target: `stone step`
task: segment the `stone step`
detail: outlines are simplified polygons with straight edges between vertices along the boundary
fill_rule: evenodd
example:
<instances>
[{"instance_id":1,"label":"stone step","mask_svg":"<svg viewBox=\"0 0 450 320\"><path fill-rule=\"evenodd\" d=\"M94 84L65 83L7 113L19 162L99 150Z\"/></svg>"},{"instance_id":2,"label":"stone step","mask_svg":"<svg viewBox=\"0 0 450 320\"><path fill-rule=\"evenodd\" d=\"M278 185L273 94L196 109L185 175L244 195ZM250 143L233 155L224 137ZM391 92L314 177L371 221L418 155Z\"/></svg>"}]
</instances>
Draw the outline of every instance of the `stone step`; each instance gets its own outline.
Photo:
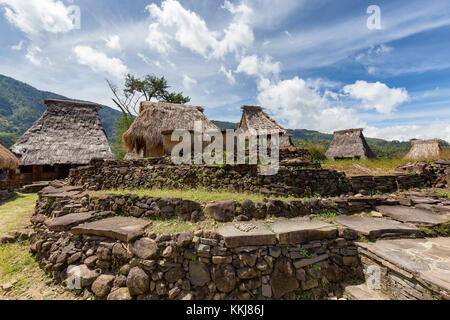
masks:
<instances>
[{"instance_id":1,"label":"stone step","mask_svg":"<svg viewBox=\"0 0 450 320\"><path fill-rule=\"evenodd\" d=\"M391 300L390 298L379 290L375 290L368 288L366 284L362 284L358 285L350 285L345 287L345 293L344 293L348 300Z\"/></svg>"},{"instance_id":2,"label":"stone step","mask_svg":"<svg viewBox=\"0 0 450 320\"><path fill-rule=\"evenodd\" d=\"M26 185L24 185L20 190L21 193L26 193L24 194L32 193L36 193L49 186L49 182L37 182L32 184Z\"/></svg>"},{"instance_id":3,"label":"stone step","mask_svg":"<svg viewBox=\"0 0 450 320\"><path fill-rule=\"evenodd\" d=\"M70 229L83 223L89 222L97 218L111 214L113 212L107 212L101 213L94 211L89 212L77 213L70 214L55 218L46 220L44 223L50 231L69 231Z\"/></svg>"},{"instance_id":4,"label":"stone step","mask_svg":"<svg viewBox=\"0 0 450 320\"><path fill-rule=\"evenodd\" d=\"M450 238L442 238L381 240L374 243L357 243L358 250L361 262L365 270L369 268L379 268L379 272L381 289L391 297L401 300L406 300L415 299L419 300L438 299L450 299Z\"/></svg>"},{"instance_id":5,"label":"stone step","mask_svg":"<svg viewBox=\"0 0 450 320\"><path fill-rule=\"evenodd\" d=\"M442 214L450 214L450 205L446 205L440 204L436 205L424 204L419 204L414 207L417 208L427 210L435 213Z\"/></svg>"},{"instance_id":6,"label":"stone step","mask_svg":"<svg viewBox=\"0 0 450 320\"><path fill-rule=\"evenodd\" d=\"M293 245L307 243L316 240L333 239L337 237L337 226L322 222L303 218L304 219L291 219L293 220L281 219L271 223L265 224L261 222L247 222L229 223L219 228L217 231L224 239L226 246L230 248L267 245L274 245L277 241L282 245Z\"/></svg>"},{"instance_id":7,"label":"stone step","mask_svg":"<svg viewBox=\"0 0 450 320\"><path fill-rule=\"evenodd\" d=\"M71 231L74 234L94 235L101 236L126 242L130 242L145 234L145 229L152 223L146 220L129 217L114 217L83 224L72 228Z\"/></svg>"},{"instance_id":8,"label":"stone step","mask_svg":"<svg viewBox=\"0 0 450 320\"><path fill-rule=\"evenodd\" d=\"M398 221L390 220L391 219L374 218L355 216L339 216L334 219L335 222L340 224L355 231L360 235L366 236L372 239L383 238L405 237L406 236L413 237L421 231L414 226L405 224Z\"/></svg>"},{"instance_id":9,"label":"stone step","mask_svg":"<svg viewBox=\"0 0 450 320\"><path fill-rule=\"evenodd\" d=\"M435 213L427 210L416 208L407 207L401 206L378 206L376 210L384 216L389 217L392 219L406 223L412 223L417 226L432 227L446 222L450 220L450 215L445 214L441 215Z\"/></svg>"}]
</instances>

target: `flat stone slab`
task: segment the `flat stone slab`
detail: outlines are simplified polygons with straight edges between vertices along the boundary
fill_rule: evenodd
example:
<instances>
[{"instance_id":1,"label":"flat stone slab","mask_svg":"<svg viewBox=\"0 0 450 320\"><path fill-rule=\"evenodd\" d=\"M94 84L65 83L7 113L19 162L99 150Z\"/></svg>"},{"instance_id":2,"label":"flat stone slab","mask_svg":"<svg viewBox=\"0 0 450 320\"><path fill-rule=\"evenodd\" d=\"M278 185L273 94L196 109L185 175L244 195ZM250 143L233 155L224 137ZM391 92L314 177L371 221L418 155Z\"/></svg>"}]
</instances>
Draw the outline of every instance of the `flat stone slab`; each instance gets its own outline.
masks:
<instances>
[{"instance_id":1,"label":"flat stone slab","mask_svg":"<svg viewBox=\"0 0 450 320\"><path fill-rule=\"evenodd\" d=\"M229 223L219 228L217 232L224 238L225 244L228 248L232 248L252 246L270 245L274 245L276 242L276 234L271 231L266 225L261 222L240 222L236 223Z\"/></svg>"},{"instance_id":2,"label":"flat stone slab","mask_svg":"<svg viewBox=\"0 0 450 320\"><path fill-rule=\"evenodd\" d=\"M343 225L357 232L370 238L380 238L389 236L410 235L415 235L421 231L415 227L411 225L407 225L403 223L397 221L385 219L364 217L356 216L339 216L335 218L335 222Z\"/></svg>"},{"instance_id":3,"label":"flat stone slab","mask_svg":"<svg viewBox=\"0 0 450 320\"><path fill-rule=\"evenodd\" d=\"M435 226L446 222L449 220L449 216L445 215L440 215L427 210L416 208L407 207L401 206L377 206L377 211L381 213L385 216L389 217L395 220L407 223L412 223L419 226Z\"/></svg>"},{"instance_id":4,"label":"flat stone slab","mask_svg":"<svg viewBox=\"0 0 450 320\"><path fill-rule=\"evenodd\" d=\"M127 217L114 217L83 224L70 229L73 234L86 234L102 236L126 242L130 242L143 235L146 227L150 225L150 222L142 219Z\"/></svg>"},{"instance_id":5,"label":"flat stone slab","mask_svg":"<svg viewBox=\"0 0 450 320\"><path fill-rule=\"evenodd\" d=\"M349 300L390 300L389 297L378 290L374 290L370 289L364 284L359 285L345 286L345 291Z\"/></svg>"},{"instance_id":6,"label":"flat stone slab","mask_svg":"<svg viewBox=\"0 0 450 320\"><path fill-rule=\"evenodd\" d=\"M310 242L315 240L332 239L336 238L338 232L336 226L323 222L319 221L297 220L280 220L271 224L270 227L276 234L280 244L283 245L292 245Z\"/></svg>"},{"instance_id":7,"label":"flat stone slab","mask_svg":"<svg viewBox=\"0 0 450 320\"><path fill-rule=\"evenodd\" d=\"M411 201L414 204L436 204L440 203L440 200L435 199L431 198L412 198Z\"/></svg>"},{"instance_id":8,"label":"flat stone slab","mask_svg":"<svg viewBox=\"0 0 450 320\"><path fill-rule=\"evenodd\" d=\"M356 245L362 249L367 251L378 258L379 262L385 261L411 274L415 277L432 284L445 291L448 297L450 293L450 238L441 238L413 239L381 240L374 243L357 243Z\"/></svg>"},{"instance_id":9,"label":"flat stone slab","mask_svg":"<svg viewBox=\"0 0 450 320\"><path fill-rule=\"evenodd\" d=\"M98 212L85 212L81 213L76 213L70 214L52 219L45 220L45 225L52 231L67 231L76 226L87 222L92 220L96 217Z\"/></svg>"},{"instance_id":10,"label":"flat stone slab","mask_svg":"<svg viewBox=\"0 0 450 320\"><path fill-rule=\"evenodd\" d=\"M423 204L419 204L415 206L417 208L431 211L437 213L442 214L440 213L446 214L450 214L450 205L437 205Z\"/></svg>"}]
</instances>

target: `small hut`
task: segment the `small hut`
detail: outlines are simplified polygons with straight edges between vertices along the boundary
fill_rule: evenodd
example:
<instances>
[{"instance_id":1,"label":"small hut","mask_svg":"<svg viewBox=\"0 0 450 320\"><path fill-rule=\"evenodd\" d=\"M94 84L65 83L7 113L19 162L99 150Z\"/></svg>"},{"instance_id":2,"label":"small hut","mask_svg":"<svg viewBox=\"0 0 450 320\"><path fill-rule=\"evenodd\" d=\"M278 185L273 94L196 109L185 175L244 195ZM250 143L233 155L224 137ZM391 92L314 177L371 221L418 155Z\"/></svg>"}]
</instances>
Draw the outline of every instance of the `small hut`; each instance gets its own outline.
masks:
<instances>
[{"instance_id":1,"label":"small hut","mask_svg":"<svg viewBox=\"0 0 450 320\"><path fill-rule=\"evenodd\" d=\"M433 139L431 140L420 140L412 141L412 145L411 149L408 154L403 158L413 160L430 159L440 159L442 150L439 139Z\"/></svg>"},{"instance_id":2,"label":"small hut","mask_svg":"<svg viewBox=\"0 0 450 320\"><path fill-rule=\"evenodd\" d=\"M44 101L48 109L43 114L17 141L10 149L18 156L20 164L20 170L25 183L36 181L58 179L67 177L71 168L81 165L86 165L93 159L110 159L114 158L98 113L102 106L94 103L48 99Z\"/></svg>"},{"instance_id":3,"label":"small hut","mask_svg":"<svg viewBox=\"0 0 450 320\"><path fill-rule=\"evenodd\" d=\"M140 103L140 113L131 126L123 135L123 142L127 151L133 152L143 158L154 157L161 157L169 153L173 144L167 144L170 139L168 137L174 130L181 129L187 130L193 133L195 121L201 121L203 133L211 130L220 131L204 114L204 108L196 106L158 102L150 102L146 101ZM166 140L166 149L163 145Z\"/></svg>"},{"instance_id":4,"label":"small hut","mask_svg":"<svg viewBox=\"0 0 450 320\"><path fill-rule=\"evenodd\" d=\"M239 127L241 129L245 132L251 129L258 131L261 130L267 130L268 133L273 130L279 131L280 135L279 146L280 148L293 146L292 140L286 129L285 129L277 123L259 106L244 106L241 108L243 112Z\"/></svg>"},{"instance_id":5,"label":"small hut","mask_svg":"<svg viewBox=\"0 0 450 320\"><path fill-rule=\"evenodd\" d=\"M334 136L332 141L326 153L327 158L331 160L356 159L363 159L374 158L376 157L370 148L365 139L363 133L363 128L357 129L351 129L339 131L334 132Z\"/></svg>"}]
</instances>

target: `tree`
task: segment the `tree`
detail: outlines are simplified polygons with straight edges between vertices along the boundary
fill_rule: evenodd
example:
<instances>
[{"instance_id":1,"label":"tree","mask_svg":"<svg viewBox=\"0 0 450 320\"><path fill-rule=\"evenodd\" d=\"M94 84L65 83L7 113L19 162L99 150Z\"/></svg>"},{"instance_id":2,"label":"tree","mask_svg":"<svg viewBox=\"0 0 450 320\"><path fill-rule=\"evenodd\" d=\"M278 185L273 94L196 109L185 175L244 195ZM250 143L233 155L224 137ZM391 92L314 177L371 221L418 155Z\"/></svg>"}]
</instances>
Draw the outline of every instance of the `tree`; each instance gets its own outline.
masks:
<instances>
[{"instance_id":1,"label":"tree","mask_svg":"<svg viewBox=\"0 0 450 320\"><path fill-rule=\"evenodd\" d=\"M139 102L143 100L147 101L156 100L164 102L183 104L190 102L190 96L183 96L182 92L168 92L169 86L164 76L160 78L153 75L147 75L142 79L138 78L128 73L125 77L124 86L121 93L117 86L108 79L106 81L113 94L112 100L118 108L122 111L123 115L115 122L115 128L116 134L112 148L117 158L121 159L125 156L125 151L122 144L122 134L126 132L133 122L135 117L138 113L138 108Z\"/></svg>"}]
</instances>

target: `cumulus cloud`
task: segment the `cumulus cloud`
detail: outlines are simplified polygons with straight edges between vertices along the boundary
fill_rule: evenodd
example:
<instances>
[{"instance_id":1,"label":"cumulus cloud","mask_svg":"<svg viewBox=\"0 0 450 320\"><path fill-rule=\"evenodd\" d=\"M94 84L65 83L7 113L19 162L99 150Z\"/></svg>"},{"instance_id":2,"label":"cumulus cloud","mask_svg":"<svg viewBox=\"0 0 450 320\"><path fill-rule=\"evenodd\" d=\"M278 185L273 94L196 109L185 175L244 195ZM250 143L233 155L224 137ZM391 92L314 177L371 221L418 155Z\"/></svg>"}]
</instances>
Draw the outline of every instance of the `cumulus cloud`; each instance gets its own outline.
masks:
<instances>
[{"instance_id":1,"label":"cumulus cloud","mask_svg":"<svg viewBox=\"0 0 450 320\"><path fill-rule=\"evenodd\" d=\"M237 52L240 48L249 46L254 40L253 32L248 24L249 17L252 13L251 9L243 4L236 6L229 1L225 1L223 8L233 14L233 21L224 31L223 36L216 32L210 31L203 19L194 12L186 9L176 0L164 0L160 7L154 3L146 7L154 21L149 27L149 32L146 41L151 48L156 50L160 53L166 53L172 50L170 41L175 41L180 45L206 58L223 58L227 53Z\"/></svg>"},{"instance_id":2,"label":"cumulus cloud","mask_svg":"<svg viewBox=\"0 0 450 320\"><path fill-rule=\"evenodd\" d=\"M64 5L62 1L50 0L0 0L0 4L5 5L5 15L9 22L13 24L30 37L34 37L42 31L53 33L63 33L73 30L77 28L73 18L73 7Z\"/></svg>"},{"instance_id":3,"label":"cumulus cloud","mask_svg":"<svg viewBox=\"0 0 450 320\"><path fill-rule=\"evenodd\" d=\"M121 50L120 39L121 38L117 35L112 35L105 39L106 45L109 48L113 50Z\"/></svg>"},{"instance_id":4,"label":"cumulus cloud","mask_svg":"<svg viewBox=\"0 0 450 320\"><path fill-rule=\"evenodd\" d=\"M382 128L378 128L370 126L366 128L366 135L372 137L384 139L391 140L407 141L411 139L432 139L437 138L442 139L450 143L450 126L446 123L439 122L424 126L412 125L393 126Z\"/></svg>"},{"instance_id":5,"label":"cumulus cloud","mask_svg":"<svg viewBox=\"0 0 450 320\"><path fill-rule=\"evenodd\" d=\"M389 88L386 84L378 82L374 83L369 83L363 80L355 81L355 84L347 85L343 88L343 92L351 97L363 101L363 108L368 110L373 109L382 114L389 114L396 110L396 107L409 100L409 96L407 90L403 88Z\"/></svg>"},{"instance_id":6,"label":"cumulus cloud","mask_svg":"<svg viewBox=\"0 0 450 320\"><path fill-rule=\"evenodd\" d=\"M333 105L327 98L325 94L314 88L314 85L298 77L292 79L274 82L264 78L259 81L258 86L259 93L257 98L259 103L266 108L275 118L285 120L289 128L306 128L329 132L341 128L343 124L350 127L358 127L365 124L355 117L355 111L341 106Z\"/></svg>"},{"instance_id":7,"label":"cumulus cloud","mask_svg":"<svg viewBox=\"0 0 450 320\"><path fill-rule=\"evenodd\" d=\"M76 46L73 50L77 58L79 64L88 66L90 68L95 72L102 73L107 73L119 79L121 79L128 71L128 69L120 59L116 58L110 58L104 53L100 51L96 50L89 46Z\"/></svg>"},{"instance_id":8,"label":"cumulus cloud","mask_svg":"<svg viewBox=\"0 0 450 320\"><path fill-rule=\"evenodd\" d=\"M235 72L238 73L244 73L248 75L255 76L264 77L270 75L270 74L277 75L281 72L281 62L273 62L271 56L265 56L263 60L262 60L255 55L251 55L242 57L240 62Z\"/></svg>"},{"instance_id":9,"label":"cumulus cloud","mask_svg":"<svg viewBox=\"0 0 450 320\"><path fill-rule=\"evenodd\" d=\"M197 82L195 79L193 79L187 75L185 75L183 76L183 80L182 82L184 87L189 90L194 86L198 83Z\"/></svg>"}]
</instances>

